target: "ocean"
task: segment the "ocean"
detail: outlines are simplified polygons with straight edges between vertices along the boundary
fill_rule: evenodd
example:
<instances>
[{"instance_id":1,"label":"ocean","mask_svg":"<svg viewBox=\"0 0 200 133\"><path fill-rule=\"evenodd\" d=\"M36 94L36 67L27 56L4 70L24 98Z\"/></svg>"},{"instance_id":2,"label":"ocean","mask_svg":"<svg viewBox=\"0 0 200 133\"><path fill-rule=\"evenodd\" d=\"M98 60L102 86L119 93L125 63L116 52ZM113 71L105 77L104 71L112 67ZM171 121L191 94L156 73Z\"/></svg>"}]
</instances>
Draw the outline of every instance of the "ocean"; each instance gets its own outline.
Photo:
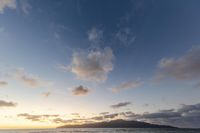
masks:
<instances>
[{"instance_id":1,"label":"ocean","mask_svg":"<svg viewBox=\"0 0 200 133\"><path fill-rule=\"evenodd\" d=\"M200 129L162 129L138 128L69 128L67 129L33 129L27 130L29 129L19 130L0 130L0 133L200 133Z\"/></svg>"}]
</instances>

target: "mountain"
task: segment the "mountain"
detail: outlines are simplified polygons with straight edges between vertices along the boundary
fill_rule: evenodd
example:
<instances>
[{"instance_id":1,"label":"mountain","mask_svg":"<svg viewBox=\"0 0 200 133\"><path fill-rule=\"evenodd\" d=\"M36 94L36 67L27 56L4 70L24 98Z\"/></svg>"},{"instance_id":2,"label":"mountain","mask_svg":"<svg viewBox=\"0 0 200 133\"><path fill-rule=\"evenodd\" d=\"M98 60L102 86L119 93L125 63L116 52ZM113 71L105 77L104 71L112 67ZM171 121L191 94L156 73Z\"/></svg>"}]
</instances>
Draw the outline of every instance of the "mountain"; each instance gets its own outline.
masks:
<instances>
[{"instance_id":1,"label":"mountain","mask_svg":"<svg viewBox=\"0 0 200 133\"><path fill-rule=\"evenodd\" d=\"M129 121L123 120L119 119L121 120L115 120L107 122L102 122L89 124L75 125L65 125L57 128L175 128L175 127L164 125L160 125L152 124L144 122L134 121Z\"/></svg>"}]
</instances>

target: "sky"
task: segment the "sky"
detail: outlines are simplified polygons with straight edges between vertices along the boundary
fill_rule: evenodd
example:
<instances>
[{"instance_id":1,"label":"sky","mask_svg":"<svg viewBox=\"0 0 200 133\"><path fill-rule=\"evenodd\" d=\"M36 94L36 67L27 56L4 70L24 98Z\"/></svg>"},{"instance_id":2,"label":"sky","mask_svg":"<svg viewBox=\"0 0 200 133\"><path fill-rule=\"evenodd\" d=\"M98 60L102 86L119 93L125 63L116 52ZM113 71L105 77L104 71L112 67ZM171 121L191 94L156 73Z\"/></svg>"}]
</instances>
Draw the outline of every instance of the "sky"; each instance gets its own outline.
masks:
<instances>
[{"instance_id":1,"label":"sky","mask_svg":"<svg viewBox=\"0 0 200 133\"><path fill-rule=\"evenodd\" d=\"M119 119L143 121L158 124L163 124L182 127L200 128L200 25L200 1L196 0L112 0L50 0L46 1L38 0L0 0L0 118L0 128L52 128L68 124L77 124L98 122Z\"/></svg>"}]
</instances>

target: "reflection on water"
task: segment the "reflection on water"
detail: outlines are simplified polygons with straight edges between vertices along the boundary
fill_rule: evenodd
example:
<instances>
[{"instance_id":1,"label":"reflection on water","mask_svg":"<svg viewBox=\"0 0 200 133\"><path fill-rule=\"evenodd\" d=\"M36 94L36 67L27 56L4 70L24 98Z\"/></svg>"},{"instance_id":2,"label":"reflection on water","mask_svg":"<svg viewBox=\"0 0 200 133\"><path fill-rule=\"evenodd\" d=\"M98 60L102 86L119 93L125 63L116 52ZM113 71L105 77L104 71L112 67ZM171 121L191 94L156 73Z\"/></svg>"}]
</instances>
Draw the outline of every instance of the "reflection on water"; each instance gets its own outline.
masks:
<instances>
[{"instance_id":1,"label":"reflection on water","mask_svg":"<svg viewBox=\"0 0 200 133\"><path fill-rule=\"evenodd\" d=\"M0 130L0 133L200 133L200 129L157 129L139 128L74 128L75 129L71 128L67 129L40 129L22 130Z\"/></svg>"}]
</instances>

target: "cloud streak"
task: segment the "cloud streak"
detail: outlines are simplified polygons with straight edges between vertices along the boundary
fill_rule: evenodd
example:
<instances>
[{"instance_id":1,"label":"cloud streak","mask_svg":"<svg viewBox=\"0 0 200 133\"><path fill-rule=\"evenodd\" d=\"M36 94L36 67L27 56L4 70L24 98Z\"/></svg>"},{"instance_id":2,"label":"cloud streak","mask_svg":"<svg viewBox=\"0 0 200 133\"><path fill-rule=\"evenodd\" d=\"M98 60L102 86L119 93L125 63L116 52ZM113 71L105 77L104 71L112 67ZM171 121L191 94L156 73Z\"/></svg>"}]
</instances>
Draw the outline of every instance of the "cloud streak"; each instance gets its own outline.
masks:
<instances>
[{"instance_id":1,"label":"cloud streak","mask_svg":"<svg viewBox=\"0 0 200 133\"><path fill-rule=\"evenodd\" d=\"M131 102L122 102L115 104L110 106L110 107L115 109L118 108L125 107L131 104Z\"/></svg>"},{"instance_id":2,"label":"cloud streak","mask_svg":"<svg viewBox=\"0 0 200 133\"><path fill-rule=\"evenodd\" d=\"M17 105L18 104L10 101L8 102L9 101L0 100L0 107L16 107Z\"/></svg>"},{"instance_id":3,"label":"cloud streak","mask_svg":"<svg viewBox=\"0 0 200 133\"><path fill-rule=\"evenodd\" d=\"M56 114L52 115L46 114L40 115L36 115L25 113L21 114L19 114L16 116L21 117L22 117L28 120L35 121L37 121L42 122L47 121L51 118L55 118L56 116L56 118L60 116Z\"/></svg>"},{"instance_id":4,"label":"cloud streak","mask_svg":"<svg viewBox=\"0 0 200 133\"><path fill-rule=\"evenodd\" d=\"M138 87L143 84L141 83L143 82L137 81L127 81L129 82L124 82L121 84L113 88L112 89L113 92L116 92L127 89L133 89Z\"/></svg>"}]
</instances>

